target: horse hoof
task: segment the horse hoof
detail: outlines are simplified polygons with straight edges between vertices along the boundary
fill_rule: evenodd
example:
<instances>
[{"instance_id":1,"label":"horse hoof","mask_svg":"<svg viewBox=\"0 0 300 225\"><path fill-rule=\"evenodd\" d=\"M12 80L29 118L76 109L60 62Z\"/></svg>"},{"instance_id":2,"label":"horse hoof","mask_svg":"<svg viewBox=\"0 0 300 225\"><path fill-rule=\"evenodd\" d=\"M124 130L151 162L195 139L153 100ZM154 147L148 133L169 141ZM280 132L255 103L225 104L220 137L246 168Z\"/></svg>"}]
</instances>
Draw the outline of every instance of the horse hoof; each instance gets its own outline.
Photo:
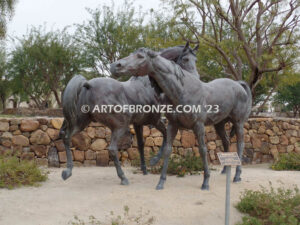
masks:
<instances>
[{"instance_id":1,"label":"horse hoof","mask_svg":"<svg viewBox=\"0 0 300 225\"><path fill-rule=\"evenodd\" d=\"M233 182L236 183L241 181L241 178L239 177L234 177Z\"/></svg>"},{"instance_id":2,"label":"horse hoof","mask_svg":"<svg viewBox=\"0 0 300 225\"><path fill-rule=\"evenodd\" d=\"M156 190L163 190L164 189L163 185L159 184L156 186Z\"/></svg>"},{"instance_id":3,"label":"horse hoof","mask_svg":"<svg viewBox=\"0 0 300 225\"><path fill-rule=\"evenodd\" d=\"M62 173L62 179L65 180L69 178L72 174L73 173L69 170L63 170Z\"/></svg>"},{"instance_id":4,"label":"horse hoof","mask_svg":"<svg viewBox=\"0 0 300 225\"><path fill-rule=\"evenodd\" d=\"M154 157L150 159L150 166L154 166L158 163L159 159L155 157Z\"/></svg>"},{"instance_id":5,"label":"horse hoof","mask_svg":"<svg viewBox=\"0 0 300 225\"><path fill-rule=\"evenodd\" d=\"M143 170L143 175L148 175L148 171L147 170Z\"/></svg>"},{"instance_id":6,"label":"horse hoof","mask_svg":"<svg viewBox=\"0 0 300 225\"><path fill-rule=\"evenodd\" d=\"M226 174L226 170L222 170L221 173L222 174Z\"/></svg>"},{"instance_id":7,"label":"horse hoof","mask_svg":"<svg viewBox=\"0 0 300 225\"><path fill-rule=\"evenodd\" d=\"M201 188L201 190L209 190L209 185L207 185L203 184Z\"/></svg>"},{"instance_id":8,"label":"horse hoof","mask_svg":"<svg viewBox=\"0 0 300 225\"><path fill-rule=\"evenodd\" d=\"M123 178L125 179L122 179L121 184L122 185L129 185L129 182L127 178Z\"/></svg>"}]
</instances>

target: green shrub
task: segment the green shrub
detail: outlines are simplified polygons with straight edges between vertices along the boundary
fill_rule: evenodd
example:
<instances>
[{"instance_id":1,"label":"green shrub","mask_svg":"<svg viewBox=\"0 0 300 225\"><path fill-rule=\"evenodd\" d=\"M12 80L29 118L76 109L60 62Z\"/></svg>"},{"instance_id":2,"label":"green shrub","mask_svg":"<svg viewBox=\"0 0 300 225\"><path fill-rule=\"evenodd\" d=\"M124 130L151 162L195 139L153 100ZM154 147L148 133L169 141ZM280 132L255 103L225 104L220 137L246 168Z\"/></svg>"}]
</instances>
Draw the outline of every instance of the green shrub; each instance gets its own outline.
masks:
<instances>
[{"instance_id":1,"label":"green shrub","mask_svg":"<svg viewBox=\"0 0 300 225\"><path fill-rule=\"evenodd\" d=\"M241 195L240 200L236 207L240 212L248 214L248 216L243 217L243 221L238 225L296 225L300 224L300 196L299 189L296 187L292 189L279 188L276 190L271 186L269 190L263 187L257 191L247 190Z\"/></svg>"},{"instance_id":2,"label":"green shrub","mask_svg":"<svg viewBox=\"0 0 300 225\"><path fill-rule=\"evenodd\" d=\"M34 162L25 160L20 160L15 156L11 156L5 155L7 156L0 156L0 188L6 188L11 189L22 185L37 186L39 181L40 182L47 180L47 173L41 170Z\"/></svg>"},{"instance_id":3,"label":"green shrub","mask_svg":"<svg viewBox=\"0 0 300 225\"><path fill-rule=\"evenodd\" d=\"M155 219L153 216L150 216L150 211L144 212L141 208L138 212L138 215L130 215L129 212L129 208L128 206L124 206L124 210L123 215L115 215L113 211L111 211L109 216L106 216L109 221L108 223L104 223L99 220L93 216L90 216L88 221L87 222L77 217L79 216L74 216L74 221L71 221L67 224L76 225L125 225L129 224L144 225L150 225L154 223Z\"/></svg>"},{"instance_id":4,"label":"green shrub","mask_svg":"<svg viewBox=\"0 0 300 225\"><path fill-rule=\"evenodd\" d=\"M189 153L184 157L181 157L177 155L172 156L169 161L167 173L170 175L176 175L182 177L186 175L187 174L193 174L198 173L198 172L203 170L203 165L202 160L200 157L196 157ZM153 167L151 170L152 173L160 173L162 169L162 165L161 165L157 167Z\"/></svg>"},{"instance_id":5,"label":"green shrub","mask_svg":"<svg viewBox=\"0 0 300 225\"><path fill-rule=\"evenodd\" d=\"M272 169L277 170L295 170L300 171L300 154L298 153L290 152L292 153L280 154L278 159L271 167Z\"/></svg>"}]
</instances>

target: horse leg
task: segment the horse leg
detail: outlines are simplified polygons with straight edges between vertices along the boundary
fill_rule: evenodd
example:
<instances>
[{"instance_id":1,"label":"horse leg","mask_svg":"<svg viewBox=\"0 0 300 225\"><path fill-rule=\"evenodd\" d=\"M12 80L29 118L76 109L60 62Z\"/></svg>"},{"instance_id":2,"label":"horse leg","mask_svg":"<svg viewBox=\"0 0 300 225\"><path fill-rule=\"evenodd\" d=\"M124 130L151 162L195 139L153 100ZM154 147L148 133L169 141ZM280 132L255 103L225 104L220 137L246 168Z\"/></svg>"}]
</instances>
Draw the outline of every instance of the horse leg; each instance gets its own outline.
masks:
<instances>
[{"instance_id":1,"label":"horse leg","mask_svg":"<svg viewBox=\"0 0 300 225\"><path fill-rule=\"evenodd\" d=\"M150 161L150 165L153 166L157 164L161 158L163 153L164 148L165 148L167 136L166 129L164 123L159 119L156 125L155 126L163 135L163 141L162 145L159 150L157 154L153 157L152 157Z\"/></svg>"},{"instance_id":2,"label":"horse leg","mask_svg":"<svg viewBox=\"0 0 300 225\"><path fill-rule=\"evenodd\" d=\"M172 144L174 139L176 135L178 130L178 126L170 123L169 124L167 129L166 148L163 153L164 157L164 161L162 170L159 182L157 186L156 187L157 190L160 190L164 188L164 184L166 180L166 176L168 167L168 163L170 155L172 151Z\"/></svg>"},{"instance_id":3,"label":"horse leg","mask_svg":"<svg viewBox=\"0 0 300 225\"><path fill-rule=\"evenodd\" d=\"M241 161L242 161L244 145L244 137L243 122L237 122L239 123L235 123L235 128L237 139L237 147L238 155ZM241 181L240 174L241 176L241 166L239 165L240 166L236 166L236 171L235 176L233 180L233 182L237 182Z\"/></svg>"},{"instance_id":4,"label":"horse leg","mask_svg":"<svg viewBox=\"0 0 300 225\"><path fill-rule=\"evenodd\" d=\"M125 128L119 128L121 129L113 130L112 131L111 138L111 142L108 148L109 150L109 152L114 161L114 163L117 173L118 176L121 180L121 185L128 185L129 183L127 178L126 178L124 173L121 167L120 162L118 158L118 142L123 136L126 133L127 129Z\"/></svg>"},{"instance_id":5,"label":"horse leg","mask_svg":"<svg viewBox=\"0 0 300 225\"><path fill-rule=\"evenodd\" d=\"M144 149L143 132L143 127L139 125L134 125L134 127L137 139L138 148L140 156L141 164L141 169L144 175L147 175L147 170L145 162L144 153Z\"/></svg>"},{"instance_id":6,"label":"horse leg","mask_svg":"<svg viewBox=\"0 0 300 225\"><path fill-rule=\"evenodd\" d=\"M209 184L210 172L208 167L207 152L207 148L205 144L205 138L204 140L205 134L205 127L203 123L199 122L195 125L194 129L199 145L199 152L202 158L204 167L204 178L203 183L201 189L204 190L209 190Z\"/></svg>"},{"instance_id":7,"label":"horse leg","mask_svg":"<svg viewBox=\"0 0 300 225\"><path fill-rule=\"evenodd\" d=\"M63 140L63 141L65 148L67 159L67 168L62 171L62 176L63 180L65 180L69 178L72 174L73 162L72 157L72 153L70 149L70 141L72 136L76 131L77 133L77 129L71 129L68 125L65 130L61 132Z\"/></svg>"},{"instance_id":8,"label":"horse leg","mask_svg":"<svg viewBox=\"0 0 300 225\"><path fill-rule=\"evenodd\" d=\"M228 152L229 150L229 138L225 130L225 121L221 121L220 123L214 125L216 132L220 138L221 138L224 149L224 152ZM222 172L220 173L225 174L226 172L226 166L224 166Z\"/></svg>"}]
</instances>

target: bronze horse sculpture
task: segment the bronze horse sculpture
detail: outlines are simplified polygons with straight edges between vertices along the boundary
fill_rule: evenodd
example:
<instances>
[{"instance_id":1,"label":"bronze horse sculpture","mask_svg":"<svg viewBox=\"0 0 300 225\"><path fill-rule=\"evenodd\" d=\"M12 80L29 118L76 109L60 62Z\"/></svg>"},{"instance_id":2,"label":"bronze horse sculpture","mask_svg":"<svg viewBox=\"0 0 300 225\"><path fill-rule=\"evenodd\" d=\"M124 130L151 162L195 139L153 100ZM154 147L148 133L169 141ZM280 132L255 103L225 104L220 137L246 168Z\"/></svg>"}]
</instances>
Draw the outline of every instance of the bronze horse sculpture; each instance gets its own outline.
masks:
<instances>
[{"instance_id":1,"label":"bronze horse sculpture","mask_svg":"<svg viewBox=\"0 0 300 225\"><path fill-rule=\"evenodd\" d=\"M75 75L68 83L63 93L62 100L64 119L62 127L60 131L60 136L63 140L65 147L67 158L67 168L62 173L62 178L65 180L71 176L73 167L72 154L70 148L70 140L73 135L83 130L91 121L100 122L112 130L111 141L108 148L111 156L113 158L116 169L122 185L126 185L129 183L121 167L118 157L118 144L121 138L125 135L130 135L128 128L130 124L133 124L136 133L138 146L143 174L147 174L144 156L143 125L151 124L159 130L164 135L163 143L156 157L160 160L166 141L166 128L160 117L160 113L111 113L83 112L82 109L92 109L96 106L107 105L158 105L158 97L148 77L133 77L129 80L125 82L120 82L110 78L95 78L89 81L81 75ZM178 47L168 48L161 51L161 56L175 61L181 53L184 46L176 46Z\"/></svg>"},{"instance_id":2,"label":"bronze horse sculpture","mask_svg":"<svg viewBox=\"0 0 300 225\"><path fill-rule=\"evenodd\" d=\"M187 46L177 60L178 65L162 57L157 53L151 50L145 48L141 48L128 56L113 63L110 69L112 74L119 76L126 74L130 74L136 76L142 76L149 75L157 84L166 97L168 102L175 106L180 105L200 105L203 110L199 113L185 113L177 114L173 119L170 115L167 130L166 148L163 150L164 158L163 167L157 189L162 189L166 180L166 174L168 166L168 162L172 149L172 144L179 128L192 129L194 132L199 144L199 149L204 165L204 178L201 190L208 190L210 173L207 160L207 148L204 140L205 132L205 125L214 125L218 134L221 137L225 152L228 151L229 142L224 127L225 123L229 121L233 123L234 131L237 136L238 157L242 158L244 143L243 137L244 137L243 125L247 120L251 111L252 100L251 91L247 83L241 81L237 82L226 78L217 79L207 83L203 82L196 75L197 71L188 71L191 65L195 67L196 57ZM240 181L241 168L239 165L236 169L236 173L234 178L234 182ZM216 106L214 113L209 113L205 106Z\"/></svg>"}]
</instances>

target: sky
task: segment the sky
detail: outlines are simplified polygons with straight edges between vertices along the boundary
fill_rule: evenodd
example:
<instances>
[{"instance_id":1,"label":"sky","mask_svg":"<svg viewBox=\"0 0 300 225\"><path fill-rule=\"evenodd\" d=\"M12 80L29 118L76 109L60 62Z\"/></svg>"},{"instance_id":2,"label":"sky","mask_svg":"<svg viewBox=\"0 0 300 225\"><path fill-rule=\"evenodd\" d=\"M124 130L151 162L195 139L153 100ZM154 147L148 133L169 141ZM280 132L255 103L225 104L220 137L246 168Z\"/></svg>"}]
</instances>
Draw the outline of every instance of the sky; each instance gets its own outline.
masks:
<instances>
[{"instance_id":1,"label":"sky","mask_svg":"<svg viewBox=\"0 0 300 225\"><path fill-rule=\"evenodd\" d=\"M89 18L89 14L86 10L86 8L96 8L104 4L111 5L111 1L107 0L19 0L17 3L14 15L12 19L8 25L8 37L20 37L26 33L28 29L32 26L37 26L46 24L47 30L54 29L61 29L68 25L72 25L76 23L81 23ZM155 9L159 9L161 6L160 0L134 0L134 6L140 6L141 4L143 10ZM123 0L116 0L114 1L116 8L123 4Z\"/></svg>"}]
</instances>

